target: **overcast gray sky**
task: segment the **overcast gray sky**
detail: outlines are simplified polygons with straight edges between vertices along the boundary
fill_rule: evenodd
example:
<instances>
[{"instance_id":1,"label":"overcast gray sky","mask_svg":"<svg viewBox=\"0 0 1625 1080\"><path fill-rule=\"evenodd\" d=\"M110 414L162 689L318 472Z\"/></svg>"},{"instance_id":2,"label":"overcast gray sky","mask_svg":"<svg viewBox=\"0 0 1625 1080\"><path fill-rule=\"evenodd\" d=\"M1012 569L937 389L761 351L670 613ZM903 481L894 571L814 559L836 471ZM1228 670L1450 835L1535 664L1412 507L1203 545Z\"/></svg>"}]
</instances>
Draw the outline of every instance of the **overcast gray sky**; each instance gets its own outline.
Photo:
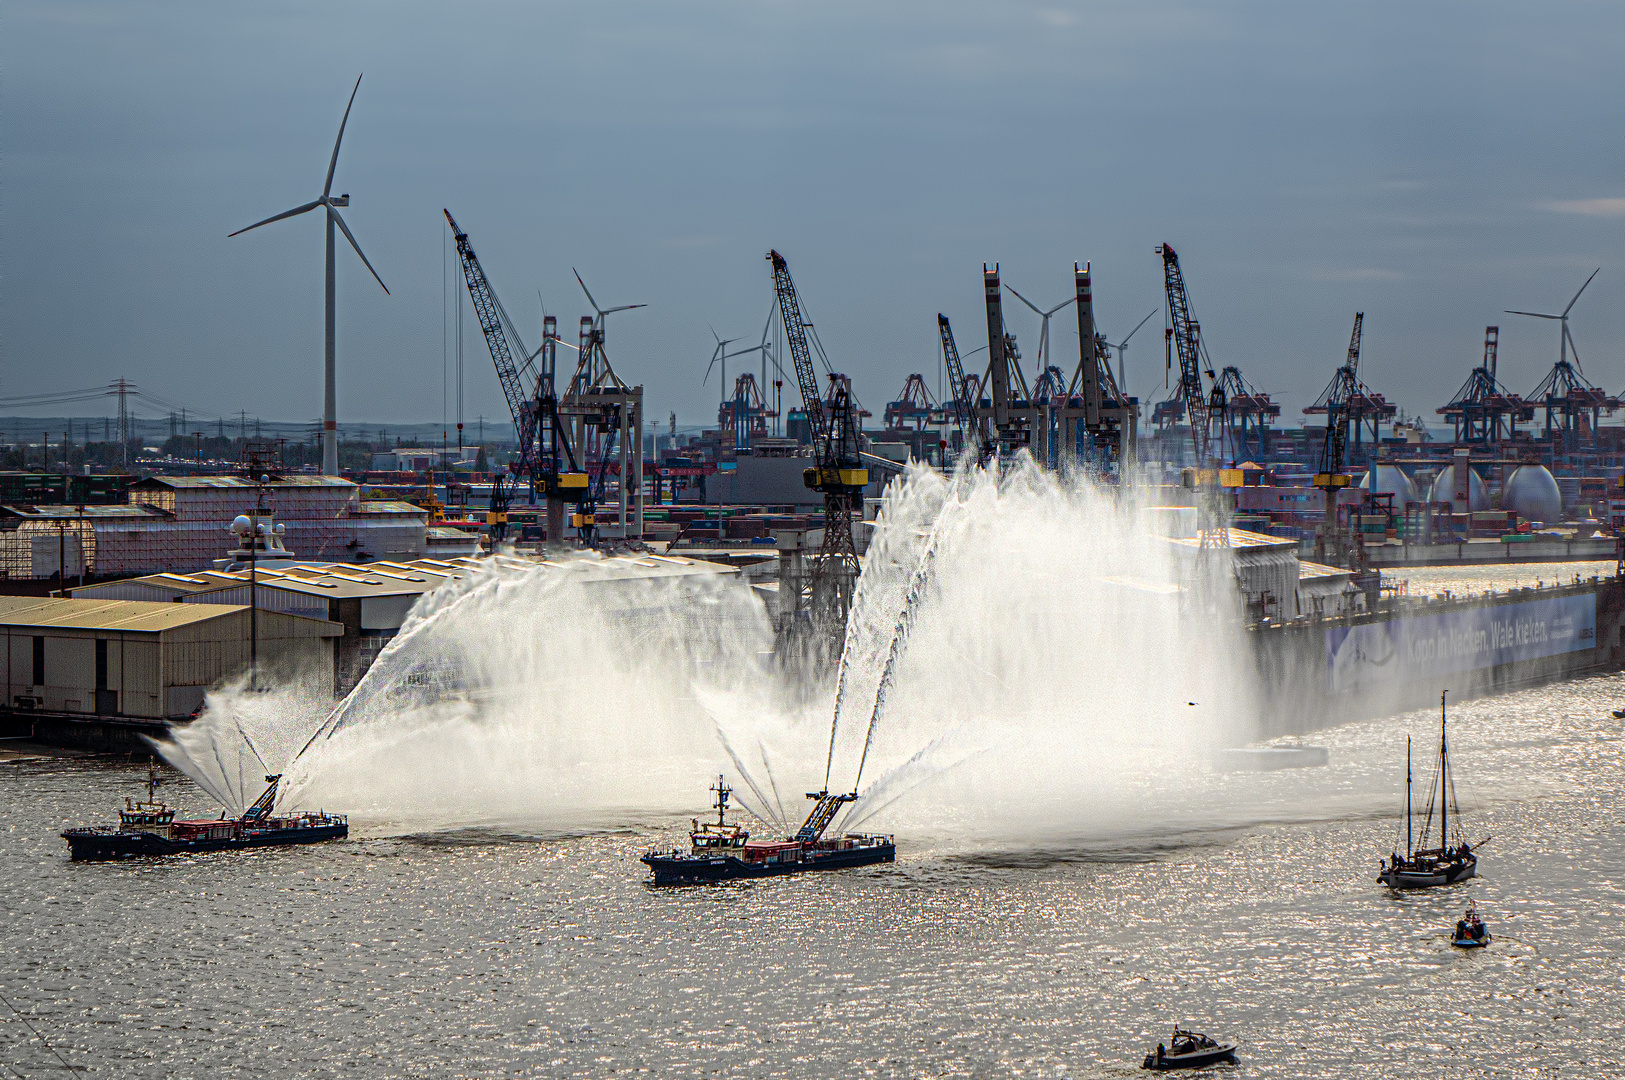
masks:
<instances>
[{"instance_id":1,"label":"overcast gray sky","mask_svg":"<svg viewBox=\"0 0 1625 1080\"><path fill-rule=\"evenodd\" d=\"M1618 3L961 3L731 2L190 4L11 2L2 37L0 396L71 389L124 377L200 411L305 421L321 412L322 226L316 213L227 240L230 231L316 197L350 85L364 72L334 186L353 197L346 219L394 295L386 297L347 250L339 260L340 422L437 420L443 413L443 205L460 219L521 331L539 340L538 289L569 338L586 306L570 272L577 266L602 304L648 303L609 320L609 353L625 380L645 385L648 416L714 423L717 378L700 387L712 336L757 336L772 301L766 249L783 250L831 357L876 415L914 370L936 385L935 313L948 312L966 349L979 342L981 261L1000 260L1006 280L1045 307L1067 298L1073 260L1093 260L1098 319L1115 336L1162 302L1157 242L1177 247L1212 356L1276 395L1293 423L1341 359L1354 310L1366 311L1366 380L1408 410L1433 413L1468 375L1488 322L1502 325L1502 381L1527 392L1555 360L1556 330L1501 309L1559 310L1593 267L1604 268L1572 318L1586 373L1608 390L1625 390L1625 146L1620 137L1625 11ZM489 359L469 318L465 351L465 416L506 416ZM1143 399L1164 396L1159 317L1129 347L1129 383ZM1076 320L1056 318L1057 359L1076 364ZM1031 356L1037 320L1007 303L1007 317Z\"/></svg>"}]
</instances>

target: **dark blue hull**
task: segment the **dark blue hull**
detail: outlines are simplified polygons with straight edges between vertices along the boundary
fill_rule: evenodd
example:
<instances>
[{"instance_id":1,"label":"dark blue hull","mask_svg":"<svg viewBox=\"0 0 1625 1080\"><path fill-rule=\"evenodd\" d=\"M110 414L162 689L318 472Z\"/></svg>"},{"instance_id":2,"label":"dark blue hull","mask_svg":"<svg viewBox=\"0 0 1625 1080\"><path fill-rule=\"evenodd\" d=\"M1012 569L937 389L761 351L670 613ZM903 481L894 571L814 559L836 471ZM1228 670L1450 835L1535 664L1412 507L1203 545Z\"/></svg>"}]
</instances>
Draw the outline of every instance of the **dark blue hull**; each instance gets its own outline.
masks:
<instances>
[{"instance_id":1,"label":"dark blue hull","mask_svg":"<svg viewBox=\"0 0 1625 1080\"><path fill-rule=\"evenodd\" d=\"M640 859L654 872L653 883L658 885L703 883L739 879L762 878L818 870L834 870L895 861L895 843L884 843L821 854L803 860L782 862L748 862L733 855L700 856L677 854L647 854Z\"/></svg>"},{"instance_id":2,"label":"dark blue hull","mask_svg":"<svg viewBox=\"0 0 1625 1080\"><path fill-rule=\"evenodd\" d=\"M330 824L288 829L246 830L234 836L191 840L176 840L152 832L119 832L84 829L68 830L60 835L69 843L72 861L102 861L142 857L165 856L322 842L347 837L348 823Z\"/></svg>"}]
</instances>

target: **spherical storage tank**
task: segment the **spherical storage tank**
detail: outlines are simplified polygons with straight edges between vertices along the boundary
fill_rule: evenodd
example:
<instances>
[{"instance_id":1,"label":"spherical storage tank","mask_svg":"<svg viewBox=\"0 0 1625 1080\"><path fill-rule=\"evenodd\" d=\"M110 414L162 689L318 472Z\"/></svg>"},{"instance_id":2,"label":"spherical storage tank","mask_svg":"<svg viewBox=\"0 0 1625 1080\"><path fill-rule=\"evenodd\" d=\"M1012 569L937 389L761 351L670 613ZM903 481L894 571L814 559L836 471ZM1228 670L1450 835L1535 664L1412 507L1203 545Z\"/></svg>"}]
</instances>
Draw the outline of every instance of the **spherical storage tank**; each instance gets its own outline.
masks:
<instances>
[{"instance_id":1,"label":"spherical storage tank","mask_svg":"<svg viewBox=\"0 0 1625 1080\"><path fill-rule=\"evenodd\" d=\"M1515 511L1520 518L1533 522L1552 523L1562 521L1562 497L1558 484L1548 469L1540 465L1523 465L1515 469L1506 480L1502 496L1502 509Z\"/></svg>"},{"instance_id":2,"label":"spherical storage tank","mask_svg":"<svg viewBox=\"0 0 1625 1080\"><path fill-rule=\"evenodd\" d=\"M1453 464L1442 469L1434 481L1429 494L1429 502L1453 502L1456 487L1455 468ZM1486 485L1476 472L1469 467L1468 511L1486 511L1490 509L1490 502Z\"/></svg>"},{"instance_id":3,"label":"spherical storage tank","mask_svg":"<svg viewBox=\"0 0 1625 1080\"><path fill-rule=\"evenodd\" d=\"M1416 501L1417 497L1413 483L1407 475L1396 466L1379 464L1368 472L1361 486L1375 494L1393 493L1394 497L1394 508L1396 512L1403 510L1405 502Z\"/></svg>"}]
</instances>

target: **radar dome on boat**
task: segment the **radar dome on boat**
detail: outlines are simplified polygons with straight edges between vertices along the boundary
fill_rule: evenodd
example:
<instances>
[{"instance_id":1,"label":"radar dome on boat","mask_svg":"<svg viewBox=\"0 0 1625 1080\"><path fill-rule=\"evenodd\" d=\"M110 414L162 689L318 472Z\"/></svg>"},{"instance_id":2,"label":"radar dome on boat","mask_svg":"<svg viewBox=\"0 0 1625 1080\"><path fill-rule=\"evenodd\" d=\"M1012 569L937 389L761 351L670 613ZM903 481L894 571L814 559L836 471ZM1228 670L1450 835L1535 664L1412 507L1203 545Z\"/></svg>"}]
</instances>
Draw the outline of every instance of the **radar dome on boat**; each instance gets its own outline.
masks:
<instances>
[{"instance_id":1,"label":"radar dome on boat","mask_svg":"<svg viewBox=\"0 0 1625 1080\"><path fill-rule=\"evenodd\" d=\"M1558 484L1548 469L1541 465L1522 465L1515 469L1506 480L1501 500L1503 509L1515 511L1520 518L1533 522L1550 523L1562 521L1562 495Z\"/></svg>"},{"instance_id":2,"label":"radar dome on boat","mask_svg":"<svg viewBox=\"0 0 1625 1080\"><path fill-rule=\"evenodd\" d=\"M1442 469L1433 483L1429 495L1429 502L1452 502L1456 488L1455 465L1453 464ZM1491 509L1487 487L1478 473L1469 467L1468 496L1468 511L1485 511Z\"/></svg>"},{"instance_id":3,"label":"radar dome on boat","mask_svg":"<svg viewBox=\"0 0 1625 1080\"><path fill-rule=\"evenodd\" d=\"M1368 471L1360 486L1375 494L1393 493L1396 510L1403 508L1404 503L1418 499L1415 487L1409 477L1396 466L1379 464Z\"/></svg>"}]
</instances>

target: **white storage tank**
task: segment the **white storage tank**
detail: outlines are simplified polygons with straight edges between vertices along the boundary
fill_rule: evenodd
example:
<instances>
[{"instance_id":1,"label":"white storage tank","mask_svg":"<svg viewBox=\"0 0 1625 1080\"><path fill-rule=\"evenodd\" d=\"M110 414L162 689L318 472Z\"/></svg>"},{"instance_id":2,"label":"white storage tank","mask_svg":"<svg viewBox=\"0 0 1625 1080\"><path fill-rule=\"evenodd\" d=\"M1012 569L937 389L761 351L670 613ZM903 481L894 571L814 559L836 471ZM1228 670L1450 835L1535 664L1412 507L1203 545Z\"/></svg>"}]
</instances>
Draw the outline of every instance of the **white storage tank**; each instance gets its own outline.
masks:
<instances>
[{"instance_id":1,"label":"white storage tank","mask_svg":"<svg viewBox=\"0 0 1625 1080\"><path fill-rule=\"evenodd\" d=\"M1562 498L1559 485L1548 469L1541 465L1521 465L1508 476L1502 494L1502 509L1515 511L1520 518L1531 522L1554 523L1562 520Z\"/></svg>"},{"instance_id":2,"label":"white storage tank","mask_svg":"<svg viewBox=\"0 0 1625 1080\"><path fill-rule=\"evenodd\" d=\"M1406 502L1417 501L1417 493L1409 477L1396 466L1379 464L1367 472L1362 484L1365 489L1375 494L1383 494L1390 493L1394 495L1394 510L1402 511Z\"/></svg>"},{"instance_id":3,"label":"white storage tank","mask_svg":"<svg viewBox=\"0 0 1625 1080\"><path fill-rule=\"evenodd\" d=\"M1455 463L1442 469L1433 483L1429 496L1429 502L1453 502L1456 489ZM1491 510L1487 486L1478 473L1468 467L1468 505L1466 509L1470 512Z\"/></svg>"}]
</instances>

